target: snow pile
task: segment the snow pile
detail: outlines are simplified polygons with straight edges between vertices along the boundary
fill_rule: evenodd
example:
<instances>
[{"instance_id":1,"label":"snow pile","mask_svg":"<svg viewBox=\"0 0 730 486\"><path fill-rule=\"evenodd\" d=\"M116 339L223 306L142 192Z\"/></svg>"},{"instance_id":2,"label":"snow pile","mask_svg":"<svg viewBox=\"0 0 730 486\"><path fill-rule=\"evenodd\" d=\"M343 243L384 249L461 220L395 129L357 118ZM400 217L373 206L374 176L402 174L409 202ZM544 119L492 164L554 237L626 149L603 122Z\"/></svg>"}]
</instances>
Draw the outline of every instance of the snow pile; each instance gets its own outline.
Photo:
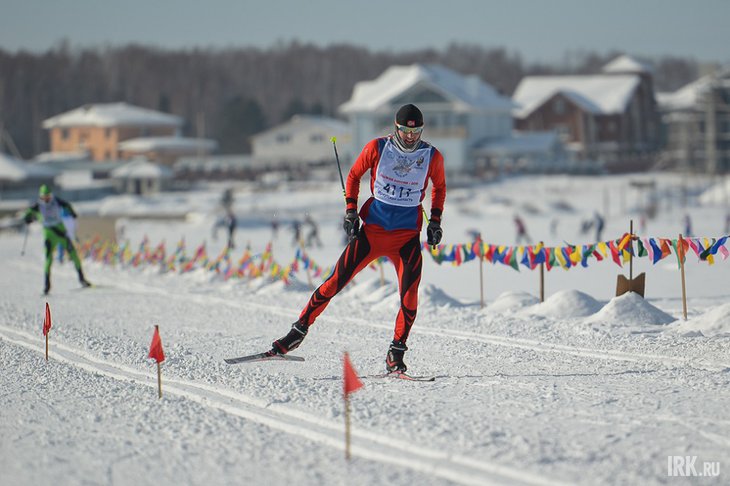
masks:
<instances>
[{"instance_id":1,"label":"snow pile","mask_svg":"<svg viewBox=\"0 0 730 486\"><path fill-rule=\"evenodd\" d=\"M717 205L719 206L726 205L730 199L730 179L713 185L703 192L698 198L699 202L704 205Z\"/></svg>"},{"instance_id":2,"label":"snow pile","mask_svg":"<svg viewBox=\"0 0 730 486\"><path fill-rule=\"evenodd\" d=\"M400 307L400 295L395 283L388 283L384 286L380 286L377 279L359 285L357 289L353 289L350 293L362 295L361 299L366 302L372 302L374 309L383 309L397 311ZM444 290L432 284L424 284L422 283L419 288L418 295L420 306L426 306L440 308L447 308L460 307L465 306L461 302L448 295ZM369 289L369 292L362 292Z\"/></svg>"},{"instance_id":3,"label":"snow pile","mask_svg":"<svg viewBox=\"0 0 730 486\"><path fill-rule=\"evenodd\" d=\"M421 302L425 305L444 308L457 307L462 307L464 304L450 296L442 289L432 284L421 285L419 289L419 302Z\"/></svg>"},{"instance_id":4,"label":"snow pile","mask_svg":"<svg viewBox=\"0 0 730 486\"><path fill-rule=\"evenodd\" d=\"M647 325L663 325L674 321L675 318L652 305L639 295L633 292L629 292L614 298L609 303L593 316L587 319L586 322L593 323L609 322L613 326L617 327Z\"/></svg>"},{"instance_id":5,"label":"snow pile","mask_svg":"<svg viewBox=\"0 0 730 486\"><path fill-rule=\"evenodd\" d=\"M560 318L573 318L590 316L598 312L604 306L600 302L585 293L575 290L564 290L556 293L550 297L544 302L536 306L529 312L533 315Z\"/></svg>"},{"instance_id":6,"label":"snow pile","mask_svg":"<svg viewBox=\"0 0 730 486\"><path fill-rule=\"evenodd\" d=\"M680 324L676 330L682 335L686 337L697 336L723 336L730 337L730 302L714 308L687 321Z\"/></svg>"},{"instance_id":7,"label":"snow pile","mask_svg":"<svg viewBox=\"0 0 730 486\"><path fill-rule=\"evenodd\" d=\"M514 291L509 291L500 294L494 302L485 307L485 311L489 313L506 314L515 313L527 307L535 305L539 302L538 298L526 292Z\"/></svg>"}]
</instances>

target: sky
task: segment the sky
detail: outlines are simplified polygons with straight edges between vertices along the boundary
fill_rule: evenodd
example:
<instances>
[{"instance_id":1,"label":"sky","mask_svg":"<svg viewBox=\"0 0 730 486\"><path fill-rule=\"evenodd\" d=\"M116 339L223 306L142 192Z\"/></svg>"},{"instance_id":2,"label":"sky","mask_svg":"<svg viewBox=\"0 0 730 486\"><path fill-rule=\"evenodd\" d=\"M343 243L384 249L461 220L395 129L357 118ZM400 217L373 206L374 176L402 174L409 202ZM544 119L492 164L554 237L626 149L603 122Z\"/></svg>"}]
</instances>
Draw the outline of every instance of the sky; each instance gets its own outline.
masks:
<instances>
[{"instance_id":1,"label":"sky","mask_svg":"<svg viewBox=\"0 0 730 486\"><path fill-rule=\"evenodd\" d=\"M417 2L326 0L288 2L273 0L211 0L205 1L173 0L106 2L95 0L0 0L0 48L13 52L20 49L41 52L58 45L63 38L74 48L136 43L171 48L252 46L266 48L282 42L298 41L323 46L339 43L348 43L373 49L401 52L430 47L440 49L452 43L476 44L485 47L502 47L530 62L569 61L571 56L592 51L601 54L617 50L640 57L681 56L704 62L730 63L730 32L725 23L730 16L730 3L726 0L614 0L610 2L593 0L512 0L508 2L487 0L421 0Z\"/></svg>"}]
</instances>

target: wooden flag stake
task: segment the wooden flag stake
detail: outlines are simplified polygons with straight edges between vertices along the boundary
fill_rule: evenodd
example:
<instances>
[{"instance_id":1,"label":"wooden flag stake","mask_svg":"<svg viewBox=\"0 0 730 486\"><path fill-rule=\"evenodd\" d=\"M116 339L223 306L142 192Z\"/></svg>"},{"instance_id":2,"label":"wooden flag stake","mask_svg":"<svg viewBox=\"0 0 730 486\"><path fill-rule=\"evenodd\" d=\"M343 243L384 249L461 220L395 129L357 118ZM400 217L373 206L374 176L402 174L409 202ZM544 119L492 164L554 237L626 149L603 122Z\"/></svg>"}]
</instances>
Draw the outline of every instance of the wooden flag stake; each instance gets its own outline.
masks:
<instances>
[{"instance_id":1,"label":"wooden flag stake","mask_svg":"<svg viewBox=\"0 0 730 486\"><path fill-rule=\"evenodd\" d=\"M684 258L683 238L682 234L679 234L678 247L678 252L680 268L681 278L682 297L683 313L683 317L686 322L687 319L687 314L686 291L685 279Z\"/></svg>"},{"instance_id":2,"label":"wooden flag stake","mask_svg":"<svg viewBox=\"0 0 730 486\"><path fill-rule=\"evenodd\" d=\"M357 390L363 386L351 364L348 353L345 351L343 358L343 391L345 406L345 457L349 462L350 456L350 411L349 394Z\"/></svg>"},{"instance_id":3,"label":"wooden flag stake","mask_svg":"<svg viewBox=\"0 0 730 486\"><path fill-rule=\"evenodd\" d=\"M346 394L344 399L345 403L345 459L349 461L351 457L350 450L350 404L348 394Z\"/></svg>"},{"instance_id":4,"label":"wooden flag stake","mask_svg":"<svg viewBox=\"0 0 730 486\"><path fill-rule=\"evenodd\" d=\"M632 252L629 252L629 280L632 281L633 279L633 256ZM633 219L631 219L630 222L630 238L633 238ZM633 244L631 240L630 239L629 243L632 247L633 248Z\"/></svg>"},{"instance_id":5,"label":"wooden flag stake","mask_svg":"<svg viewBox=\"0 0 730 486\"><path fill-rule=\"evenodd\" d=\"M156 360L157 369L158 381L158 398L162 399L162 393L161 372L161 362ZM156 330L159 331L159 326L155 325Z\"/></svg>"},{"instance_id":6,"label":"wooden flag stake","mask_svg":"<svg viewBox=\"0 0 730 486\"><path fill-rule=\"evenodd\" d=\"M540 262L540 302L545 302L545 262ZM540 245L540 250L541 252L543 247L543 243L541 240Z\"/></svg>"},{"instance_id":7,"label":"wooden flag stake","mask_svg":"<svg viewBox=\"0 0 730 486\"><path fill-rule=\"evenodd\" d=\"M309 285L311 290L315 290L315 287L313 283L311 273L311 269L309 263L311 262L307 262L306 267L306 271L308 282ZM304 240L303 238L300 238L299 242L302 255L303 258L306 257L305 249Z\"/></svg>"},{"instance_id":8,"label":"wooden flag stake","mask_svg":"<svg viewBox=\"0 0 730 486\"><path fill-rule=\"evenodd\" d=\"M162 393L161 374L161 365L158 361L157 364L158 384L158 398L162 398Z\"/></svg>"},{"instance_id":9,"label":"wooden flag stake","mask_svg":"<svg viewBox=\"0 0 730 486\"><path fill-rule=\"evenodd\" d=\"M158 388L158 398L162 398L161 366L161 362L164 361L164 352L162 348L162 344L159 335L159 325L154 325L155 329L152 342L150 349L149 357L155 359L157 366Z\"/></svg>"},{"instance_id":10,"label":"wooden flag stake","mask_svg":"<svg viewBox=\"0 0 730 486\"><path fill-rule=\"evenodd\" d=\"M48 361L49 357L49 337L50 331L52 327L52 321L49 304L46 301L45 308L43 328L43 332L45 339L45 360Z\"/></svg>"},{"instance_id":11,"label":"wooden flag stake","mask_svg":"<svg viewBox=\"0 0 730 486\"><path fill-rule=\"evenodd\" d=\"M620 296L627 292L634 292L638 294L643 298L645 295L645 273L643 272L636 277L636 279L633 278L633 256L632 252L629 252L629 279L622 275L617 276L616 296ZM633 241L634 237L633 230L633 220L630 220L630 238L629 243L630 244L633 252Z\"/></svg>"},{"instance_id":12,"label":"wooden flag stake","mask_svg":"<svg viewBox=\"0 0 730 486\"><path fill-rule=\"evenodd\" d=\"M479 246L479 262L480 260L479 268L480 290L480 308L484 308L485 303L484 300L484 293L483 274L484 254L482 240L480 234L477 238L477 242Z\"/></svg>"}]
</instances>

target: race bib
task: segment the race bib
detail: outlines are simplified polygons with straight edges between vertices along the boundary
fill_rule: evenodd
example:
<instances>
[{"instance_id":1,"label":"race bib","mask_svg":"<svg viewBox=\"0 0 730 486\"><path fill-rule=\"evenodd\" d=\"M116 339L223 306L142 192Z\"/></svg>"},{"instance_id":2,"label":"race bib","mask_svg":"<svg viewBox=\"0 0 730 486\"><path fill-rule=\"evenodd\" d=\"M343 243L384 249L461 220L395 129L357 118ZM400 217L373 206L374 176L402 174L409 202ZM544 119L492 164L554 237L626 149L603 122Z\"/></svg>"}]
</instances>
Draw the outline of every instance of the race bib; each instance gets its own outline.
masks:
<instances>
[{"instance_id":1,"label":"race bib","mask_svg":"<svg viewBox=\"0 0 730 486\"><path fill-rule=\"evenodd\" d=\"M375 199L385 203L397 206L408 207L419 206L428 173L431 155L431 146L409 153L398 150L389 139L383 149L378 165L373 190Z\"/></svg>"}]
</instances>

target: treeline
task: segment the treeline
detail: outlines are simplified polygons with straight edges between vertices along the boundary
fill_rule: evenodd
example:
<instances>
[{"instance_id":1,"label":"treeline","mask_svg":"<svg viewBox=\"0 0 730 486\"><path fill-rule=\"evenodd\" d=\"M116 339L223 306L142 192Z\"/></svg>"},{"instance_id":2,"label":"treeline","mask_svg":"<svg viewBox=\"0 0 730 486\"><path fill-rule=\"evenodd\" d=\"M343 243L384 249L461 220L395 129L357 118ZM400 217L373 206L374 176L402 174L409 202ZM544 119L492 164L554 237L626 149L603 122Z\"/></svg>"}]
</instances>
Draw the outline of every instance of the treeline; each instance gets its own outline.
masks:
<instances>
[{"instance_id":1,"label":"treeline","mask_svg":"<svg viewBox=\"0 0 730 486\"><path fill-rule=\"evenodd\" d=\"M351 45L317 46L292 42L265 49L254 48L166 50L142 45L88 49L72 49L64 43L44 53L8 52L0 49L0 128L4 125L23 157L29 158L48 149L48 135L40 126L44 119L84 104L121 101L178 115L186 120L184 135L195 136L200 133L219 142L221 153L249 152L249 136L286 120L295 112L337 116L337 107L348 99L356 82L375 78L391 65L419 63L437 63L464 74L475 74L509 97L523 76L533 74L562 74L593 73L620 53L612 52L601 55L593 53L573 54L559 65L522 62L521 56L502 48L485 48L473 45L454 44L442 50L428 49L401 53L377 52ZM655 66L655 84L658 91L676 89L699 76L697 61L678 58L645 59Z\"/></svg>"}]
</instances>

